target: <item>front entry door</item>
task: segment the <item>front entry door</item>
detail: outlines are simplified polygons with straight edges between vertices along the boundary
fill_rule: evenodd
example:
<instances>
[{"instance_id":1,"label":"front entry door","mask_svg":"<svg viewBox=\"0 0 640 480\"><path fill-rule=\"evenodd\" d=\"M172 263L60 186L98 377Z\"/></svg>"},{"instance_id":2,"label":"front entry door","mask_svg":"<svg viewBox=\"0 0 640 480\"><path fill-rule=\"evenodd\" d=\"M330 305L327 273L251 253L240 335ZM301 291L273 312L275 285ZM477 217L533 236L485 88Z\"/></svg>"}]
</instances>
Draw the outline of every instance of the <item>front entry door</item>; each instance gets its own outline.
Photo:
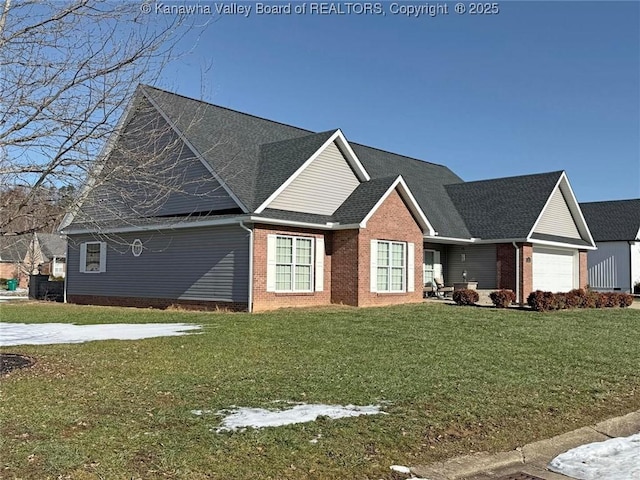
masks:
<instances>
[{"instance_id":1,"label":"front entry door","mask_svg":"<svg viewBox=\"0 0 640 480\"><path fill-rule=\"evenodd\" d=\"M424 249L423 274L423 282L425 285L429 284L433 282L435 278L442 278L442 266L440 256L440 252L435 250Z\"/></svg>"}]
</instances>

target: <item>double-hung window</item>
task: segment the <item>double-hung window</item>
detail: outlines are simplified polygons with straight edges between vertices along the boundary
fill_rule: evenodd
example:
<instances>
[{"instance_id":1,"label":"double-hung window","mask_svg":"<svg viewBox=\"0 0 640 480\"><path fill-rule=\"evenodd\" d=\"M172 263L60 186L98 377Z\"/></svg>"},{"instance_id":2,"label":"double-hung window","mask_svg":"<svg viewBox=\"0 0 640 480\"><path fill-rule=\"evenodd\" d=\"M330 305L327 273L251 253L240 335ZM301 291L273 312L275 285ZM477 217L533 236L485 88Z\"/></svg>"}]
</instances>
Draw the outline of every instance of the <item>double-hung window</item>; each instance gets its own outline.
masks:
<instances>
[{"instance_id":1,"label":"double-hung window","mask_svg":"<svg viewBox=\"0 0 640 480\"><path fill-rule=\"evenodd\" d=\"M313 289L313 251L314 239L305 237L284 236L278 235L276 238L276 259L275 292L311 292Z\"/></svg>"},{"instance_id":2,"label":"double-hung window","mask_svg":"<svg viewBox=\"0 0 640 480\"><path fill-rule=\"evenodd\" d=\"M406 243L402 242L377 241L377 292L402 292L406 291Z\"/></svg>"},{"instance_id":3,"label":"double-hung window","mask_svg":"<svg viewBox=\"0 0 640 480\"><path fill-rule=\"evenodd\" d=\"M409 242L378 240L371 240L371 292L396 293L413 292L415 284L414 261L415 245Z\"/></svg>"},{"instance_id":4,"label":"double-hung window","mask_svg":"<svg viewBox=\"0 0 640 480\"><path fill-rule=\"evenodd\" d=\"M107 251L106 242L85 242L80 245L80 273L101 273L106 272L106 255Z\"/></svg>"}]
</instances>

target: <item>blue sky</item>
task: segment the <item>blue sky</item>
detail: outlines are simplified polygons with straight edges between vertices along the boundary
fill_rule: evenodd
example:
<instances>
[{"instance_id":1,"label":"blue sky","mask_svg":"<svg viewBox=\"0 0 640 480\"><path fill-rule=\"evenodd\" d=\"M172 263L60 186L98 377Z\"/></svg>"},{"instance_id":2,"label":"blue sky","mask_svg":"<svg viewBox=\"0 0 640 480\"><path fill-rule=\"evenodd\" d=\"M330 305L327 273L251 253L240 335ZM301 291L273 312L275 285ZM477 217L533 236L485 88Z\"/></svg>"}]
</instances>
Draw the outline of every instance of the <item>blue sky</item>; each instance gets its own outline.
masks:
<instances>
[{"instance_id":1,"label":"blue sky","mask_svg":"<svg viewBox=\"0 0 640 480\"><path fill-rule=\"evenodd\" d=\"M251 16L215 16L192 50L163 74L158 86L244 112L319 132L340 127L349 140L447 166L466 181L565 169L579 202L640 197L640 3L607 1L531 2L507 0L499 3L499 15L457 15L453 10L455 2L439 2L449 7L449 15L413 18L390 14L390 2L384 2L385 15L255 15L255 2L236 2L254 7ZM197 40L189 35L181 46L188 48ZM402 1L403 4L422 5L427 2Z\"/></svg>"}]
</instances>

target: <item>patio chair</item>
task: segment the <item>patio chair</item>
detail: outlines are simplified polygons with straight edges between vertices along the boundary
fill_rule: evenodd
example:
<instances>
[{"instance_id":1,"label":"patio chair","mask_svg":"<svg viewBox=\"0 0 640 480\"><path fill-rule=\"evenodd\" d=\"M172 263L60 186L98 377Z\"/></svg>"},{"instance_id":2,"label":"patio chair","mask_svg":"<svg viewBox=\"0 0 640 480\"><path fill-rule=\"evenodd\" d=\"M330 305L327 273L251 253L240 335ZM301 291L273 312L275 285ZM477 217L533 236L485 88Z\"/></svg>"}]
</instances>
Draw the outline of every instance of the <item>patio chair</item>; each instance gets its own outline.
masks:
<instances>
[{"instance_id":1,"label":"patio chair","mask_svg":"<svg viewBox=\"0 0 640 480\"><path fill-rule=\"evenodd\" d=\"M425 298L435 296L437 291L437 288L433 282L428 282L424 284L423 289L423 297Z\"/></svg>"},{"instance_id":2,"label":"patio chair","mask_svg":"<svg viewBox=\"0 0 640 480\"><path fill-rule=\"evenodd\" d=\"M439 296L443 298L448 297L452 297L454 289L454 287L452 286L445 286L444 281L442 277L439 277L434 280L435 283L437 288L437 293L436 291L437 296Z\"/></svg>"}]
</instances>

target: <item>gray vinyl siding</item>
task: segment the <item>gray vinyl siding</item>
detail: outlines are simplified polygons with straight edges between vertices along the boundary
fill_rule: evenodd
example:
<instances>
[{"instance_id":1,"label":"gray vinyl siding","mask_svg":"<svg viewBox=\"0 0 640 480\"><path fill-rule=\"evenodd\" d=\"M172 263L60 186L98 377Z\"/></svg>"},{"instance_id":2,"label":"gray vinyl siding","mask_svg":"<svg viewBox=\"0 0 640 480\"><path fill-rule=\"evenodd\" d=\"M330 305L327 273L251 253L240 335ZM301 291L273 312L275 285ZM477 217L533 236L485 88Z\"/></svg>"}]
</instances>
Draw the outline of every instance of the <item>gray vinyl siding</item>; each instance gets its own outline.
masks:
<instances>
[{"instance_id":1,"label":"gray vinyl siding","mask_svg":"<svg viewBox=\"0 0 640 480\"><path fill-rule=\"evenodd\" d=\"M447 262L445 283L450 284L463 281L462 271L467 271L467 281L478 281L478 289L495 289L497 284L496 275L496 245L478 245L468 246L450 245L447 250ZM464 261L462 259L462 254L466 255Z\"/></svg>"},{"instance_id":2,"label":"gray vinyl siding","mask_svg":"<svg viewBox=\"0 0 640 480\"><path fill-rule=\"evenodd\" d=\"M581 236L562 192L560 188L556 188L533 233L546 234L571 238L580 239Z\"/></svg>"},{"instance_id":3,"label":"gray vinyl siding","mask_svg":"<svg viewBox=\"0 0 640 480\"><path fill-rule=\"evenodd\" d=\"M248 302L249 264L249 233L235 225L230 226L190 228L170 231L140 232L114 235L107 239L106 273L79 273L80 243L97 240L90 235L70 235L69 240L69 255L67 267L67 295L87 295L237 302ZM143 242L144 250L138 258L133 255L130 246L137 237Z\"/></svg>"},{"instance_id":4,"label":"gray vinyl siding","mask_svg":"<svg viewBox=\"0 0 640 480\"><path fill-rule=\"evenodd\" d=\"M608 291L619 290L630 292L632 287L631 282L631 248L628 242L599 242L597 245L598 249L594 251L589 251L587 255L588 273L588 283L592 289Z\"/></svg>"},{"instance_id":5,"label":"gray vinyl siding","mask_svg":"<svg viewBox=\"0 0 640 480\"><path fill-rule=\"evenodd\" d=\"M269 204L268 208L324 215L332 215L354 190L359 185L359 181L335 143L332 143L282 192Z\"/></svg>"}]
</instances>

